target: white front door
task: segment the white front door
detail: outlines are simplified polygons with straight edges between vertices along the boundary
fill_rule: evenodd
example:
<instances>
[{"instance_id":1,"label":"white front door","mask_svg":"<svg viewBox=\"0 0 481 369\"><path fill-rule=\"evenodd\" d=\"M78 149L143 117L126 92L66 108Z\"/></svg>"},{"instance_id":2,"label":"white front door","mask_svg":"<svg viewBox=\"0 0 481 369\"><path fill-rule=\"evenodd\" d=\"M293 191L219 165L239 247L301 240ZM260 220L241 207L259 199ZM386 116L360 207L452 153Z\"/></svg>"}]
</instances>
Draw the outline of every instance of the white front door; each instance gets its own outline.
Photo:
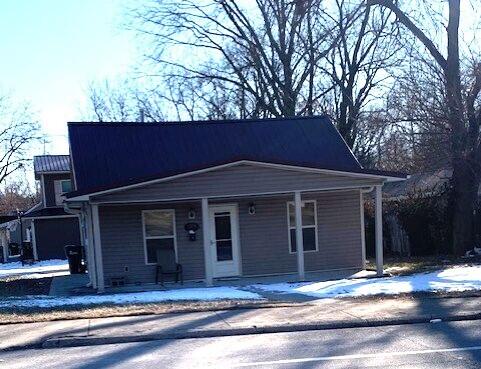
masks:
<instances>
[{"instance_id":1,"label":"white front door","mask_svg":"<svg viewBox=\"0 0 481 369\"><path fill-rule=\"evenodd\" d=\"M213 277L227 277L240 275L240 253L238 225L238 212L237 205L213 205L209 207L211 238L213 273Z\"/></svg>"}]
</instances>

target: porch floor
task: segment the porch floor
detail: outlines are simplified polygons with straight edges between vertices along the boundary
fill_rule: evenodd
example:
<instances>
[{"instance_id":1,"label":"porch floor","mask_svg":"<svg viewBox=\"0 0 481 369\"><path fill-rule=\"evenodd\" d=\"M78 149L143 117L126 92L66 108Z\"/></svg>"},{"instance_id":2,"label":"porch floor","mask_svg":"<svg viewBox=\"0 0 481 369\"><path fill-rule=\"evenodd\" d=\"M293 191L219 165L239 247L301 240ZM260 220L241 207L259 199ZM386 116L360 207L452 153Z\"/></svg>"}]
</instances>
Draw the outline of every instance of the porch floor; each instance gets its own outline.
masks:
<instances>
[{"instance_id":1,"label":"porch floor","mask_svg":"<svg viewBox=\"0 0 481 369\"><path fill-rule=\"evenodd\" d=\"M220 278L214 279L213 287L221 286L240 287L251 286L255 288L256 284L292 283L299 282L296 274L287 274L283 275L250 277L238 277ZM145 291L168 290L188 288L206 287L205 281L188 281L181 285L180 283L166 282L163 286L153 283L137 285L129 285L121 287L112 287L106 288L106 293L144 292ZM339 270L315 272L305 272L305 282L320 282L324 281L348 278L363 278L376 276L376 272L372 271L357 269L352 269L348 270Z\"/></svg>"}]
</instances>

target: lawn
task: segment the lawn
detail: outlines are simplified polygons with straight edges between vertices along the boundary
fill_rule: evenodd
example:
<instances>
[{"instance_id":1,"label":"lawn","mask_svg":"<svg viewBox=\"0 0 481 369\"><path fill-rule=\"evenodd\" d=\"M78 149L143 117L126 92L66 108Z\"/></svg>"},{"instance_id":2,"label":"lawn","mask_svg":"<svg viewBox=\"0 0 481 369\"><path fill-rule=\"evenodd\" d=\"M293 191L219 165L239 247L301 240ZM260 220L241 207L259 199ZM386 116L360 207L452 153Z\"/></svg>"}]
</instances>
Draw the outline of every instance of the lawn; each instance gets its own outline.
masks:
<instances>
[{"instance_id":1,"label":"lawn","mask_svg":"<svg viewBox=\"0 0 481 369\"><path fill-rule=\"evenodd\" d=\"M188 288L160 291L91 295L64 297L47 296L52 277L47 274L42 278L28 278L36 274L23 274L0 278L0 323L28 322L67 319L151 314L195 311L282 306L293 306L303 302L288 297L293 294L302 295L315 299L336 298L370 299L374 302L378 298L395 298L411 294L434 295L438 297L472 295L481 294L481 264L469 263L459 260L427 258L423 259L417 258L408 260L388 260L386 269L394 276L382 278L363 278L295 283L260 284L241 287Z\"/></svg>"},{"instance_id":2,"label":"lawn","mask_svg":"<svg viewBox=\"0 0 481 369\"><path fill-rule=\"evenodd\" d=\"M13 276L11 277L5 277L0 279L0 297L4 298L9 297L15 296L38 295L48 295L52 278L52 277L39 278L35 279L24 279L18 276Z\"/></svg>"},{"instance_id":3,"label":"lawn","mask_svg":"<svg viewBox=\"0 0 481 369\"><path fill-rule=\"evenodd\" d=\"M64 320L98 318L145 315L192 312L244 309L278 307L293 306L298 304L296 303L284 301L269 301L260 299L254 300L227 300L199 301L167 301L155 303L134 304L122 305L107 304L99 305L73 305L64 307L46 308L20 308L16 307L0 309L0 324L22 323Z\"/></svg>"},{"instance_id":4,"label":"lawn","mask_svg":"<svg viewBox=\"0 0 481 369\"><path fill-rule=\"evenodd\" d=\"M456 265L477 265L481 263L481 257L473 258L456 257L451 255L446 256L402 257L386 257L384 260L384 268L385 272L394 276L399 275L405 275L433 271ZM376 263L374 258L369 258L368 261L367 268L371 269L375 269L375 265Z\"/></svg>"},{"instance_id":5,"label":"lawn","mask_svg":"<svg viewBox=\"0 0 481 369\"><path fill-rule=\"evenodd\" d=\"M31 265L23 265L19 262L15 262L0 264L0 297L13 297L33 295L48 295L52 278L56 276L69 274L67 260L49 260L35 263Z\"/></svg>"},{"instance_id":6,"label":"lawn","mask_svg":"<svg viewBox=\"0 0 481 369\"><path fill-rule=\"evenodd\" d=\"M53 260L48 260L36 262L30 265L28 264L22 265L22 262L13 262L2 264L0 264L0 279L7 277L18 276L25 279L33 279L35 278L68 274L69 272L68 264L66 260L61 260L55 259Z\"/></svg>"},{"instance_id":7,"label":"lawn","mask_svg":"<svg viewBox=\"0 0 481 369\"><path fill-rule=\"evenodd\" d=\"M439 270L406 275L378 278L367 278L343 279L315 282L283 283L260 285L255 287L261 291L285 294L300 294L320 299L325 298L352 298L387 295L395 295L419 293L442 294L472 292L481 292L481 265L471 266L459 265Z\"/></svg>"}]
</instances>

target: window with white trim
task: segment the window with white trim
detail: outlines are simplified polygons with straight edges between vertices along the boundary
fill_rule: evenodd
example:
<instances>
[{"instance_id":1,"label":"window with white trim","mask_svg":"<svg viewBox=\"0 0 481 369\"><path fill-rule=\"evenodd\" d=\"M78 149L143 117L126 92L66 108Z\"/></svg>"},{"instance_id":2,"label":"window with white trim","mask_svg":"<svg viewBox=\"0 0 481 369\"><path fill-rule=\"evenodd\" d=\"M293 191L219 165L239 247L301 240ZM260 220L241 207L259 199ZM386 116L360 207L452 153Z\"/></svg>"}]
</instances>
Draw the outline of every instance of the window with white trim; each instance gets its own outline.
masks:
<instances>
[{"instance_id":1,"label":"window with white trim","mask_svg":"<svg viewBox=\"0 0 481 369\"><path fill-rule=\"evenodd\" d=\"M57 205L62 205L64 199L64 195L67 193L72 191L72 184L71 180L56 180L55 182L54 180L55 194L55 200Z\"/></svg>"},{"instance_id":2,"label":"window with white trim","mask_svg":"<svg viewBox=\"0 0 481 369\"><path fill-rule=\"evenodd\" d=\"M153 264L157 263L157 251L161 250L170 249L175 253L175 244L176 240L175 229L175 211L170 209L168 210L151 210L142 212L144 237L145 257L146 264Z\"/></svg>"},{"instance_id":3,"label":"window with white trim","mask_svg":"<svg viewBox=\"0 0 481 369\"><path fill-rule=\"evenodd\" d=\"M301 215L302 213L302 223L303 245L304 252L318 251L317 222L317 208L315 200L307 200L302 202ZM295 206L294 202L288 202L288 220L289 242L289 253L296 253L297 249L296 240L296 221Z\"/></svg>"}]
</instances>

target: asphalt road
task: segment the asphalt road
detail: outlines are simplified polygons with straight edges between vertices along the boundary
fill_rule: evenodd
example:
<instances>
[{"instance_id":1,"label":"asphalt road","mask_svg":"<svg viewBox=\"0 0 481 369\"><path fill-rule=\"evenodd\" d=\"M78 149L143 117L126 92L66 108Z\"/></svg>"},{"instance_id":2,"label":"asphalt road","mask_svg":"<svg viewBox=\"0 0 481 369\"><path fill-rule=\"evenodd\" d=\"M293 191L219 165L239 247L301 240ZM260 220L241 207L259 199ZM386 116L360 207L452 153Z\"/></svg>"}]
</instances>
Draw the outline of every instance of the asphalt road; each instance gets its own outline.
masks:
<instances>
[{"instance_id":1,"label":"asphalt road","mask_svg":"<svg viewBox=\"0 0 481 369\"><path fill-rule=\"evenodd\" d=\"M0 368L16 369L21 368L74 368L78 369L97 368L132 368L136 369L173 368L333 368L464 368L481 368L481 321L466 321L460 322L348 329L240 336L200 339L172 340L125 344L69 348L19 351L0 354Z\"/></svg>"}]
</instances>

